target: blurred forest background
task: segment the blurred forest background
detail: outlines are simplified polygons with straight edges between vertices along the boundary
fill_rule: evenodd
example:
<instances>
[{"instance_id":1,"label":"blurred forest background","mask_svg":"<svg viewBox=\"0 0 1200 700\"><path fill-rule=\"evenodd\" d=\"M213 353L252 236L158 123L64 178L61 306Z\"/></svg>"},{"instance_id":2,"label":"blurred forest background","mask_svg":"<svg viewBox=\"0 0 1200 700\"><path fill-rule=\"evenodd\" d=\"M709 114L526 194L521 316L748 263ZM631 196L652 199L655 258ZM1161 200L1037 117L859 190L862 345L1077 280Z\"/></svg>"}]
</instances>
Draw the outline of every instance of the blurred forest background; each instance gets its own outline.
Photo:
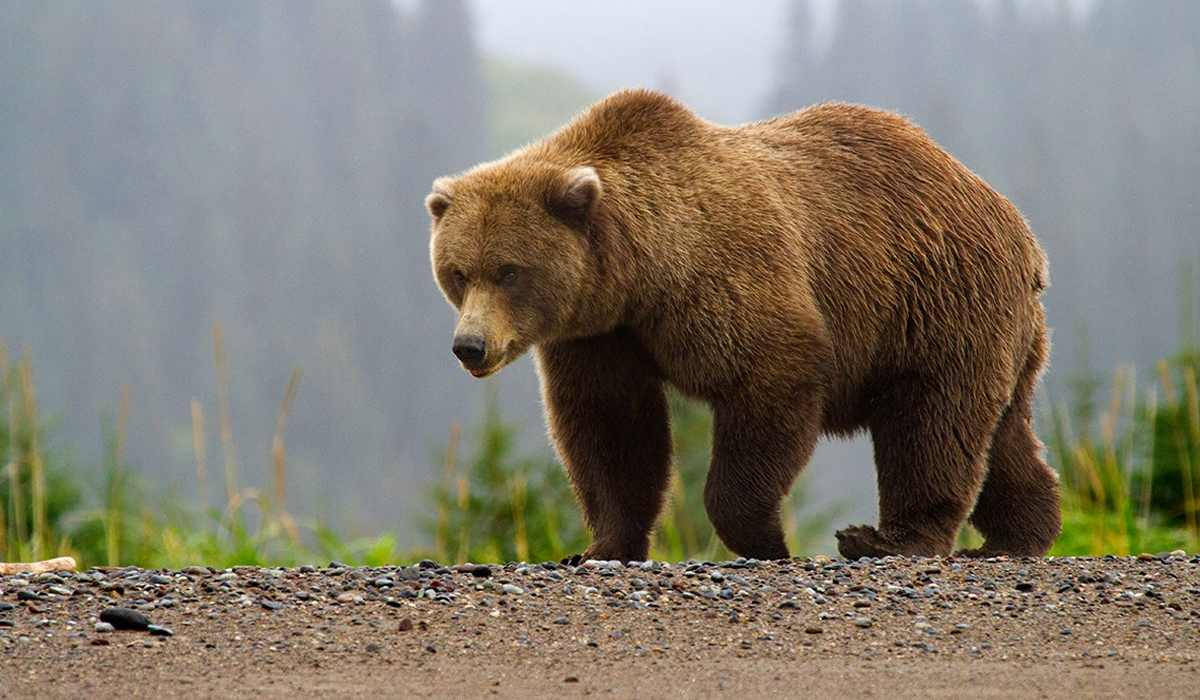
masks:
<instances>
[{"instance_id":1,"label":"blurred forest background","mask_svg":"<svg viewBox=\"0 0 1200 700\"><path fill-rule=\"evenodd\" d=\"M238 3L209 0L8 0L0 4L0 333L14 362L27 351L32 356L47 452L97 504L110 441L154 490L219 501L219 386L213 324L221 324L234 456L247 483L269 482L279 409L296 365L304 372L286 423L289 506L340 532L373 535L393 530L404 547L422 542L414 519L439 479L452 424L475 426L485 418L484 385L463 375L448 350L453 315L430 278L423 199L433 178L494 158L554 128L611 87L553 65L529 64L481 46L476 15L495 16L461 0L255 0ZM760 119L825 100L853 101L902 112L1021 208L1050 255L1052 287L1045 295L1056 347L1044 394L1095 403L1083 379L1131 363L1131 381L1154 375L1155 361L1197 348L1200 328L1200 4L1186 0L983 0L855 1L770 2L777 51L763 93L749 98L706 90L705 78L675 67L647 85L673 92L711 118L744 113ZM548 455L533 373L527 360L491 382L521 450ZM200 407L208 447L208 481L197 478L195 405ZM870 467L857 464L855 494L871 509ZM665 2L656 19L667 28L687 4ZM734 105L723 115L704 108L724 100ZM603 54L585 57L597 71L606 63Z\"/></svg>"}]
</instances>

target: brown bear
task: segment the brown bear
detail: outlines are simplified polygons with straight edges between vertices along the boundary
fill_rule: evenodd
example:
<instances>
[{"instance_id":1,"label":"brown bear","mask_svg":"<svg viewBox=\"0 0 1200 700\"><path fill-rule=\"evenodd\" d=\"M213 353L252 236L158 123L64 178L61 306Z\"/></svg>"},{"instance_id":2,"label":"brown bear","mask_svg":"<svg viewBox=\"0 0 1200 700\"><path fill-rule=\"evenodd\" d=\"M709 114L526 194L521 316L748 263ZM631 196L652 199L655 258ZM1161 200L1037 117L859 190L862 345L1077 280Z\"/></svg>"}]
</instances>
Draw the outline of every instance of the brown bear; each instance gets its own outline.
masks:
<instances>
[{"instance_id":1,"label":"brown bear","mask_svg":"<svg viewBox=\"0 0 1200 700\"><path fill-rule=\"evenodd\" d=\"M1044 255L1018 210L903 117L858 106L827 104L736 128L708 123L666 95L631 89L606 98L542 141L434 184L426 203L432 215L431 255L436 281L460 314L451 348L465 369L477 377L489 376L534 347L551 436L568 472L593 538L584 558L643 560L664 501L673 456L665 384L710 404L714 417L712 460L703 495L710 521L731 552L762 559L787 558L779 506L822 434L846 436L866 428L873 439L879 497L879 527L854 526L837 533L842 556L948 555L966 518L985 536L977 555L1044 556L1061 531L1056 478L1031 427L1031 399L1049 347L1039 295L1047 283Z\"/></svg>"}]
</instances>

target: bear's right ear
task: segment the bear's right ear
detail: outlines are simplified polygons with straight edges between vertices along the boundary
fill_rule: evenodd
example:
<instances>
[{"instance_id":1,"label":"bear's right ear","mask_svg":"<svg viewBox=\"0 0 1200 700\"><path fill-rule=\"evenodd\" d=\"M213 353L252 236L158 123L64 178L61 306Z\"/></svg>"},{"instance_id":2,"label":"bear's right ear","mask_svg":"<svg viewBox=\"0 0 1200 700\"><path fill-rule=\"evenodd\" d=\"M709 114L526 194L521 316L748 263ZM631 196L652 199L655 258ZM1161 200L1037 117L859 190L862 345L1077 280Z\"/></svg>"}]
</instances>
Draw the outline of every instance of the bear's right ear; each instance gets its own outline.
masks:
<instances>
[{"instance_id":1,"label":"bear's right ear","mask_svg":"<svg viewBox=\"0 0 1200 700\"><path fill-rule=\"evenodd\" d=\"M592 167L582 166L567 171L560 177L548 199L548 207L552 213L568 223L579 225L586 223L602 194L602 186L599 176Z\"/></svg>"},{"instance_id":2,"label":"bear's right ear","mask_svg":"<svg viewBox=\"0 0 1200 700\"><path fill-rule=\"evenodd\" d=\"M453 200L453 189L451 180L447 178L439 178L433 182L432 192L426 198L425 203L431 215L436 219L440 219L449 207Z\"/></svg>"}]
</instances>

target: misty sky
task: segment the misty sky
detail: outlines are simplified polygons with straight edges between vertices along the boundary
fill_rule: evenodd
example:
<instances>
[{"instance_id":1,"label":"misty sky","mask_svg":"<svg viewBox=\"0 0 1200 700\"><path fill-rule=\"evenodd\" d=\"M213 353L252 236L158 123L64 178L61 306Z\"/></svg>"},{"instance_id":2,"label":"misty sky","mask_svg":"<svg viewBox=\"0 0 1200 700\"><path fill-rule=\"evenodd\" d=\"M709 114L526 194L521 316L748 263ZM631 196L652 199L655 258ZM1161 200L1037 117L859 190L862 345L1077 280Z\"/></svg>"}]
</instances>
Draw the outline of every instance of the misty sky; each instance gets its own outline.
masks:
<instances>
[{"instance_id":1,"label":"misty sky","mask_svg":"<svg viewBox=\"0 0 1200 700\"><path fill-rule=\"evenodd\" d=\"M751 3L736 3L719 0L606 0L562 0L551 3L540 0L472 0L477 38L486 50L505 57L561 69L601 95L632 85L669 90L707 119L723 123L737 123L765 117L767 94L778 78L776 73L788 16L786 0L757 0ZM837 0L811 0L814 46L819 51L831 38L837 15ZM1031 19L1051 19L1061 10L1058 4L1039 0L1017 0L1021 13ZM1096 0L1066 0L1062 7L1076 20L1088 13ZM995 0L975 0L984 8L995 5Z\"/></svg>"},{"instance_id":2,"label":"misty sky","mask_svg":"<svg viewBox=\"0 0 1200 700\"><path fill-rule=\"evenodd\" d=\"M604 2L572 0L550 3L537 0L475 0L476 34L485 49L506 57L562 69L601 95L623 87L666 88L708 119L726 123L746 121L762 116L766 97L776 78L775 70L783 42L787 4L784 0L761 0L752 4L724 2L720 0L611 0Z\"/></svg>"}]
</instances>

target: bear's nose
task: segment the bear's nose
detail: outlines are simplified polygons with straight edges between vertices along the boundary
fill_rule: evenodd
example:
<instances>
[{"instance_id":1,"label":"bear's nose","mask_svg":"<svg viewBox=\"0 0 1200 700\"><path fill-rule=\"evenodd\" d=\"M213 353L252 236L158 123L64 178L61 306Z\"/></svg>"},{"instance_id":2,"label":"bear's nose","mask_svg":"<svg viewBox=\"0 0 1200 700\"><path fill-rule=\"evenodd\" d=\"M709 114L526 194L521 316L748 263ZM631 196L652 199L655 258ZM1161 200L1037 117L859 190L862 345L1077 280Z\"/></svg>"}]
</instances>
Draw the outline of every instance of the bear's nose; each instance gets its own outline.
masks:
<instances>
[{"instance_id":1,"label":"bear's nose","mask_svg":"<svg viewBox=\"0 0 1200 700\"><path fill-rule=\"evenodd\" d=\"M486 353L486 344L483 338L476 336L455 336L452 350L455 356L465 365L469 366L474 365L482 361Z\"/></svg>"}]
</instances>

